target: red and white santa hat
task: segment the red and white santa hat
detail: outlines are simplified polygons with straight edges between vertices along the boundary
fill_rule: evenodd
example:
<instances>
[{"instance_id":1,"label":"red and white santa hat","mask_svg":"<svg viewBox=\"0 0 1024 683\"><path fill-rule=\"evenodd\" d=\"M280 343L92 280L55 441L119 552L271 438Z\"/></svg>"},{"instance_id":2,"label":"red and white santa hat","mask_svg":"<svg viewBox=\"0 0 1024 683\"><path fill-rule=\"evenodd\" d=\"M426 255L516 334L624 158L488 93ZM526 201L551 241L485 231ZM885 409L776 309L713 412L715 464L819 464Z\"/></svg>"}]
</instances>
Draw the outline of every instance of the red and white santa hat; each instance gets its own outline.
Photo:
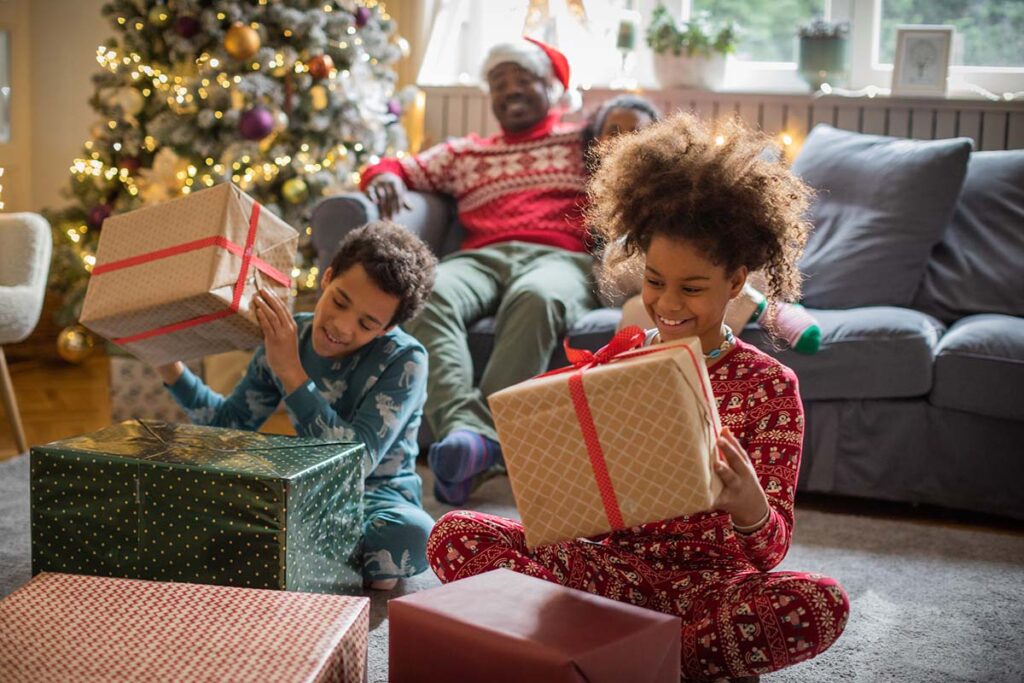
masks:
<instances>
[{"instance_id":1,"label":"red and white santa hat","mask_svg":"<svg viewBox=\"0 0 1024 683\"><path fill-rule=\"evenodd\" d=\"M491 48L485 58L481 73L483 82L486 87L487 75L501 63L514 63L550 83L548 93L552 106L560 106L572 112L579 108L581 98L576 90L570 87L570 68L568 60L564 54L552 46L538 40L524 36L522 41L498 44Z\"/></svg>"}]
</instances>

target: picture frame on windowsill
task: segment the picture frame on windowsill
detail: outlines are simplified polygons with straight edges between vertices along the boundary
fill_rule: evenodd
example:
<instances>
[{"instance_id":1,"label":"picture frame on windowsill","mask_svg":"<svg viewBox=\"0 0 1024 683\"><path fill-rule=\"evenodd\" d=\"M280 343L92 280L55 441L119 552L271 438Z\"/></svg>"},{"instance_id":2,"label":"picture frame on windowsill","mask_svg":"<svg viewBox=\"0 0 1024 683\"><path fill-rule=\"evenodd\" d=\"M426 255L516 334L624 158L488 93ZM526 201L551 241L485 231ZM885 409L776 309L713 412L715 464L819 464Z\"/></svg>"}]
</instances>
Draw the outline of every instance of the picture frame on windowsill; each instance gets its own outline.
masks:
<instances>
[{"instance_id":1,"label":"picture frame on windowsill","mask_svg":"<svg viewBox=\"0 0 1024 683\"><path fill-rule=\"evenodd\" d=\"M897 96L924 97L945 97L947 93L947 84L954 31L954 27L945 25L908 25L897 27L897 40L891 88L892 95Z\"/></svg>"}]
</instances>

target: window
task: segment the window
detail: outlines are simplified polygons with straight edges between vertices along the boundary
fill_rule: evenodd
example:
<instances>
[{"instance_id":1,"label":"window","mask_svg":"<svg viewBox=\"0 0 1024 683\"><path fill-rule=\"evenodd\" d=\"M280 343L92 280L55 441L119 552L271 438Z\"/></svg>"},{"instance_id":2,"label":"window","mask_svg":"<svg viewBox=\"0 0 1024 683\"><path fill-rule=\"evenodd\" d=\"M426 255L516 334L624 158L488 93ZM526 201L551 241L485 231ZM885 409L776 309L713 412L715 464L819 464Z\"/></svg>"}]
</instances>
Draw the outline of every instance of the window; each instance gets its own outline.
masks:
<instances>
[{"instance_id":1,"label":"window","mask_svg":"<svg viewBox=\"0 0 1024 683\"><path fill-rule=\"evenodd\" d=\"M881 24L879 34L878 61L883 64L893 64L897 25L905 24L926 24L951 25L955 27L954 42L951 64L981 67L1024 67L1024 0L881 0Z\"/></svg>"},{"instance_id":2,"label":"window","mask_svg":"<svg viewBox=\"0 0 1024 683\"><path fill-rule=\"evenodd\" d=\"M569 56L576 82L584 86L605 86L621 75L622 60L616 49L616 27L624 9L632 6L641 16L631 74L641 87L657 87L651 56L644 37L648 21L658 4L664 4L677 19L685 19L707 10L715 20L734 20L741 28L739 46L727 65L724 89L758 92L807 92L807 86L796 73L796 28L816 16L849 23L850 89L890 87L896 26L904 24L950 24L956 28L948 91L952 97L1024 92L1024 0L436 0L436 15L417 81L423 85L466 85L479 83L479 66L488 48L496 42L514 39L524 32L555 44Z\"/></svg>"},{"instance_id":3,"label":"window","mask_svg":"<svg viewBox=\"0 0 1024 683\"><path fill-rule=\"evenodd\" d=\"M745 61L768 62L795 62L797 58L795 32L797 26L825 13L825 0L691 0L691 12L707 11L714 19L734 21L741 29L736 57Z\"/></svg>"}]
</instances>

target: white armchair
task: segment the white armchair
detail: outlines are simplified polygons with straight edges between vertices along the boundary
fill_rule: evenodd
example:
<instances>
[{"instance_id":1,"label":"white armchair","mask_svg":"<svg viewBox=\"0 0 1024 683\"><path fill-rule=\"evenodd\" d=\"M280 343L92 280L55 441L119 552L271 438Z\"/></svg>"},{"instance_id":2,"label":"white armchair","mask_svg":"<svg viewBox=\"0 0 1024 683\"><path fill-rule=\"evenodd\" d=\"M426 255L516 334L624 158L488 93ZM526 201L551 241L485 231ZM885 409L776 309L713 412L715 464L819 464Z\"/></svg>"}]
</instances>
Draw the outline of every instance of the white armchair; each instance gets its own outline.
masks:
<instances>
[{"instance_id":1,"label":"white armchair","mask_svg":"<svg viewBox=\"0 0 1024 683\"><path fill-rule=\"evenodd\" d=\"M0 214L0 387L5 411L12 427L19 453L27 452L28 447L2 345L21 342L30 335L38 322L45 294L52 249L52 239L49 225L43 217L30 213Z\"/></svg>"}]
</instances>

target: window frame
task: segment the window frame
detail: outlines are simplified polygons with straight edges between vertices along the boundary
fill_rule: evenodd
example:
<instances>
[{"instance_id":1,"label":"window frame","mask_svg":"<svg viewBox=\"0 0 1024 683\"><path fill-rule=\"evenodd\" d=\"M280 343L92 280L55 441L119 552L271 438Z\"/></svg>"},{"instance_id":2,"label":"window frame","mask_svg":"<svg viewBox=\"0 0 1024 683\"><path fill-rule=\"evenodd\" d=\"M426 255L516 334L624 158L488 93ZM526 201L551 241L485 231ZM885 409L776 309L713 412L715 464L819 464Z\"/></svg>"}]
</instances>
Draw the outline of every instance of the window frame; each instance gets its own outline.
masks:
<instances>
[{"instance_id":1,"label":"window frame","mask_svg":"<svg viewBox=\"0 0 1024 683\"><path fill-rule=\"evenodd\" d=\"M823 14L827 20L849 22L849 42L850 74L847 89L861 93L872 88L871 96L885 95L891 85L893 65L878 63L878 51L882 0L823 0ZM1024 65L1015 67L950 66L946 98L931 97L922 99L1003 99L1004 93L1017 95L1006 99L1024 99ZM796 62L765 62L741 60L731 56L727 62L725 82L719 90L727 92L774 93L808 93L807 85L798 75ZM441 56L432 54L445 46L433 46L428 43L417 81L425 85L474 85L479 82L475 67L461 66L467 70L455 82L447 83L445 77L435 72L433 63ZM634 77L641 87L658 87L651 64L652 53L643 35L646 27L642 24L639 28ZM636 8L646 22L660 1L668 7L677 18L685 20L692 16L692 0L636 0ZM460 54L456 61L483 54L482 36L470 34L469 41L456 41ZM487 20L483 2L471 2L469 24ZM593 83L593 87L602 88L607 84ZM447 32L451 36L456 27L448 27ZM458 0L442 0L443 5Z\"/></svg>"},{"instance_id":2,"label":"window frame","mask_svg":"<svg viewBox=\"0 0 1024 683\"><path fill-rule=\"evenodd\" d=\"M891 86L893 65L880 63L878 55L882 0L823 0L823 16L830 21L847 21L850 26L849 41L850 74L848 90L862 90L869 87L887 91ZM793 62L760 62L730 58L723 90L771 92L806 92L807 86L797 73L797 64ZM1024 90L1024 67L951 66L949 67L947 99L975 99L985 96L971 86L986 90L998 97L1005 93L1018 93ZM681 19L688 19L692 14L692 0L677 0L665 4L677 10ZM648 16L659 0L641 0L642 11Z\"/></svg>"},{"instance_id":3,"label":"window frame","mask_svg":"<svg viewBox=\"0 0 1024 683\"><path fill-rule=\"evenodd\" d=\"M851 68L850 88L857 89L873 86L887 89L891 86L893 65L880 63L878 54L881 23L881 0L832 0L834 16L837 20L849 21L851 28L850 46ZM964 98L977 98L981 94L967 88L965 84L972 84L998 95L1024 90L1024 67L953 66L949 68L947 99Z\"/></svg>"}]
</instances>

